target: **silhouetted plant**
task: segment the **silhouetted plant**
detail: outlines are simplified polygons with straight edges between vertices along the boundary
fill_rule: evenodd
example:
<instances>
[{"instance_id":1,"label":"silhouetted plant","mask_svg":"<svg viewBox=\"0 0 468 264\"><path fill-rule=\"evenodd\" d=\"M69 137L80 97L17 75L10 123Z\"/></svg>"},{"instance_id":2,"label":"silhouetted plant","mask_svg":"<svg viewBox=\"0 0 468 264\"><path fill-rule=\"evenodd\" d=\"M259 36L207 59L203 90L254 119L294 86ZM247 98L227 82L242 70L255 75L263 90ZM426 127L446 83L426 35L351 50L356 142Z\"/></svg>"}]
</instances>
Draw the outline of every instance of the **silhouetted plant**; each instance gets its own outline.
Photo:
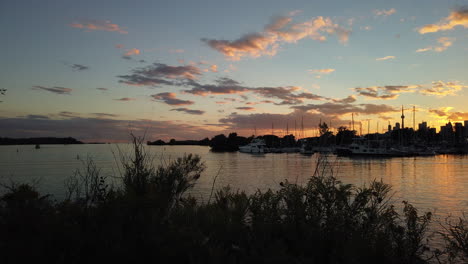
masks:
<instances>
[{"instance_id":1,"label":"silhouetted plant","mask_svg":"<svg viewBox=\"0 0 468 264\"><path fill-rule=\"evenodd\" d=\"M457 222L453 223L450 219L446 219L445 225L442 225L445 231L444 233L440 233L446 243L446 251L448 255L448 258L451 263L464 262L468 262L468 223L467 219L465 215L458 218Z\"/></svg>"}]
</instances>

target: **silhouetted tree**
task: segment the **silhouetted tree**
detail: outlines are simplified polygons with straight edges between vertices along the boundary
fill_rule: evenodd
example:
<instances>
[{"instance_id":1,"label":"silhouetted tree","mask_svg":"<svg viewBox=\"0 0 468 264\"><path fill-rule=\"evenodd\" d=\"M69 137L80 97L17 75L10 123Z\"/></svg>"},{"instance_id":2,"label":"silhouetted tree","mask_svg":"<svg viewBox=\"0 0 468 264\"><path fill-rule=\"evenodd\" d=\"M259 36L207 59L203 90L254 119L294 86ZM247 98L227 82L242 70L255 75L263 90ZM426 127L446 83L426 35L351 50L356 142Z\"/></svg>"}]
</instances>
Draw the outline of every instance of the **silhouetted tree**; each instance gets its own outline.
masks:
<instances>
[{"instance_id":1,"label":"silhouetted tree","mask_svg":"<svg viewBox=\"0 0 468 264\"><path fill-rule=\"evenodd\" d=\"M350 144L352 143L352 139L356 136L356 131L354 130L352 131L347 128L348 127L342 126L338 128L338 132L336 136L336 143L340 145L342 144L347 145L345 144Z\"/></svg>"}]
</instances>

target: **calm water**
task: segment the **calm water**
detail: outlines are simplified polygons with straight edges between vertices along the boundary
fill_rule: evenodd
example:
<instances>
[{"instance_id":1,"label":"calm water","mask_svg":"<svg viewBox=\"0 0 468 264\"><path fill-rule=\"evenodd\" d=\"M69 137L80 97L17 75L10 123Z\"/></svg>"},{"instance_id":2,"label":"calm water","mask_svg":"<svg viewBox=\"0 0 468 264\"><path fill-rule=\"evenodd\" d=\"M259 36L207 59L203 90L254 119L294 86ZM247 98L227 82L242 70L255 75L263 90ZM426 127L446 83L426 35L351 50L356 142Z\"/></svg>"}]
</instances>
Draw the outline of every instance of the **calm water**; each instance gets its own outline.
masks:
<instances>
[{"instance_id":1,"label":"calm water","mask_svg":"<svg viewBox=\"0 0 468 264\"><path fill-rule=\"evenodd\" d=\"M376 179L392 185L395 193L393 199L398 203L404 200L408 200L421 210L430 210L444 216L448 213L455 215L468 211L468 156L458 156L441 155L433 157L412 157L379 159L349 158L331 156L327 159L333 163L337 178L346 183L350 183L360 186ZM218 174L216 188L229 185L234 189L240 189L250 193L258 189L263 190L270 188L277 189L280 183L286 179L291 182L304 183L313 173L316 163L316 157L297 154L276 154L254 155L239 153L211 153L208 147L196 146L151 146L147 148L153 157L156 165L181 156L185 153L199 154L207 165L207 169L191 194L205 201L209 195L214 177ZM17 182L28 182L39 180L38 188L43 192L52 194L58 199L65 197L64 180L83 166L82 162L87 156L92 157L103 174L115 179L119 177L119 152L125 154L131 153L131 146L126 144L107 144L105 145L43 145L38 151L32 146L0 146L0 176L3 181L11 179Z\"/></svg>"}]
</instances>

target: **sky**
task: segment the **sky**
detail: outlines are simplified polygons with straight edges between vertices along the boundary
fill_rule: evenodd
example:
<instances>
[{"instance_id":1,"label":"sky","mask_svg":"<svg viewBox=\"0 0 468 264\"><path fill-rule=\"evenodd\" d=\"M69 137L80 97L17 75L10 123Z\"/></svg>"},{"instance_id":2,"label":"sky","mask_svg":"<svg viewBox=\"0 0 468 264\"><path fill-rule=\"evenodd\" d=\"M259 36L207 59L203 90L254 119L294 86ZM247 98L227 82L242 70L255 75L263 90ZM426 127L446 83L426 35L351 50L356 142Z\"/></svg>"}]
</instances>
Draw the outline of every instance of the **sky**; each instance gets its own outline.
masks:
<instances>
[{"instance_id":1,"label":"sky","mask_svg":"<svg viewBox=\"0 0 468 264\"><path fill-rule=\"evenodd\" d=\"M410 127L423 121L438 129L447 122L461 122L468 119L468 0L382 1L227 1L221 0L121 1L92 1L44 0L40 1L1 1L0 6L0 31L2 35L0 62L0 89L6 89L5 95L0 95L0 137L71 136L87 142L120 142L129 140L129 134L144 135L147 140L200 139L222 133L236 132L241 135L266 134L284 135L287 131L298 136L314 136L319 121L326 122L335 130L340 126L350 126L353 115L357 131L362 123L363 133L381 131L401 120L401 107L405 112L405 126Z\"/></svg>"}]
</instances>

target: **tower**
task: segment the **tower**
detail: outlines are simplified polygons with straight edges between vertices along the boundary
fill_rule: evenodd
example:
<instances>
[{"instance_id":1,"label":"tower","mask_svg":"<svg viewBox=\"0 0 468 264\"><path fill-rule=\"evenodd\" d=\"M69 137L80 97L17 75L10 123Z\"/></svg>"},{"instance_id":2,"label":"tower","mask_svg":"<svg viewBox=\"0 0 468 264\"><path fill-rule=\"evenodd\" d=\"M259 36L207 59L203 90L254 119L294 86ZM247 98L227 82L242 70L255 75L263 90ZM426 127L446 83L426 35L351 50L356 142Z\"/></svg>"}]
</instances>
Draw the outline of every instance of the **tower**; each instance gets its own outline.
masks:
<instances>
[{"instance_id":1,"label":"tower","mask_svg":"<svg viewBox=\"0 0 468 264\"><path fill-rule=\"evenodd\" d=\"M405 116L404 115L404 110L402 105L402 111L401 120L402 118L401 128L404 129L405 128L404 124L404 120Z\"/></svg>"}]
</instances>

